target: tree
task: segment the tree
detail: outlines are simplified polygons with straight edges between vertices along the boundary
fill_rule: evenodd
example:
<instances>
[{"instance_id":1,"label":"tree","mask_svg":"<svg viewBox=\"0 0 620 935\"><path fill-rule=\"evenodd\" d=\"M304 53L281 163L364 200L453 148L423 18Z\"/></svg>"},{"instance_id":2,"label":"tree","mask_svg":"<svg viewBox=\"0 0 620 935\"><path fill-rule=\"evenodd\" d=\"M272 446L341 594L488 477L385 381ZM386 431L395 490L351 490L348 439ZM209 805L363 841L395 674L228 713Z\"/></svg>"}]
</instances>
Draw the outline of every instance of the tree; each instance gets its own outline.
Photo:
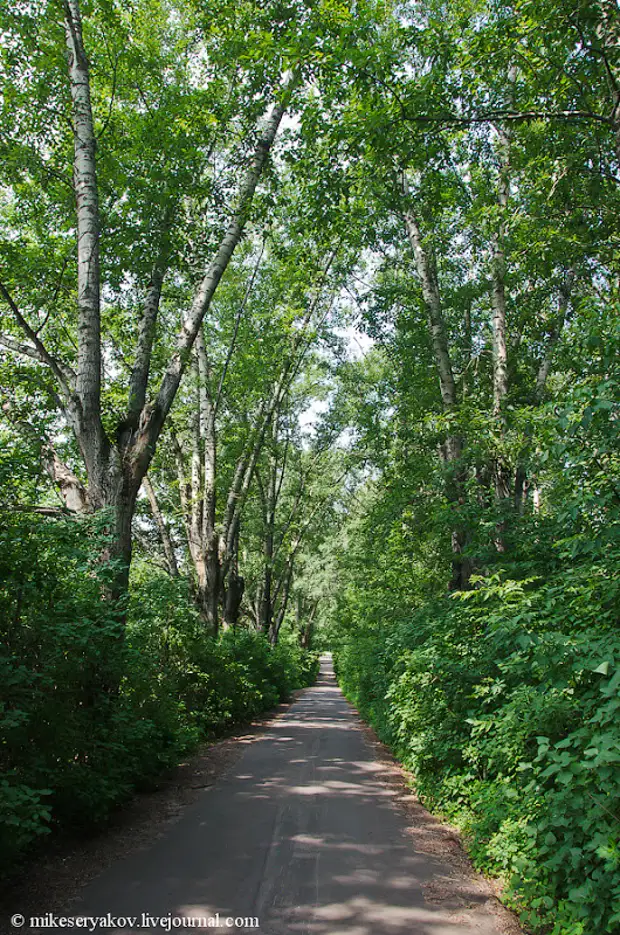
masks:
<instances>
[{"instance_id":1,"label":"tree","mask_svg":"<svg viewBox=\"0 0 620 935\"><path fill-rule=\"evenodd\" d=\"M192 124L186 140L175 140L162 177L146 180L148 212L158 203L160 218L138 218L147 229L144 253L152 258L149 282L137 316L137 338L124 387L125 403L121 403L117 381L112 408L102 394L102 374L111 348L101 329L107 290L115 290L121 302L127 277L145 272L145 256L138 257L136 273L125 267L126 255L100 260L101 238L114 213L102 212L99 164L108 162L102 178L120 200L134 198L125 178L110 171L116 140L103 137L109 151L99 158L93 101L103 89L93 91L85 26L105 41L150 44L142 18L150 11L138 6L134 22L111 11L83 22L78 0L68 0L63 9L70 102L66 100L59 78L59 34L54 23L45 20L44 42L55 65L52 92L42 101L48 122L53 108L58 106L52 160L40 125L35 126L35 144L26 157L35 161L35 171L45 175L48 162L61 162L67 142L62 120L68 119L73 132L72 189L75 200L75 360L67 359L58 347L51 349L41 335L42 324L32 325L28 317L38 305L33 282L11 268L0 284L0 294L26 344L23 349L9 336L13 349L37 359L49 368L55 380L58 406L75 436L86 474L80 486L74 472L53 460L58 485L68 491L64 478L71 475L70 504L89 511L109 510L113 532L111 555L120 559L115 598L125 593L131 552L131 526L137 495L175 398L203 320L248 221L252 201L282 119L299 79L296 72L268 73L250 66L242 82L248 95L260 86L260 100L277 98L254 138L237 175L234 202L221 213L209 261L193 292L189 309L183 314L175 345L154 375L152 366L164 278L179 262L178 235L188 173L174 174L179 142L197 156L198 186L227 121L251 119L257 108L253 97L246 103L235 88L234 65L223 66L228 44L204 45L206 78L210 68L223 69L211 81L222 95L228 78L238 111L215 99L225 121L214 113L211 139L202 139L202 120ZM155 7L161 47L158 64L163 73L180 49L183 66L175 68L176 96L189 98L189 120L203 94L193 79L195 40L187 38L192 25L179 9L173 19L164 7ZM140 83L153 77L151 60L146 67L131 75L126 70L112 91L108 118L99 135L114 121L115 113L125 105L138 115L138 129L143 130L145 112L152 115ZM14 184L6 190L9 200L20 201L16 187L31 165L20 166L24 148L18 138L19 120L14 118L8 150L16 169ZM24 98L22 80L31 63L28 48L13 57L10 42L6 65L13 74L14 97ZM39 22L28 13L9 17L15 47L24 35L32 47L31 29ZM51 196L47 211L70 225L66 195L59 206ZM16 255L15 240L9 238L8 255ZM159 379L159 389L153 388L153 375ZM42 241L53 232L42 231ZM291 11L294 32L296 11ZM132 217L124 233L130 234ZM229 12L224 6L223 25ZM115 66L112 82L119 77Z\"/></svg>"}]
</instances>

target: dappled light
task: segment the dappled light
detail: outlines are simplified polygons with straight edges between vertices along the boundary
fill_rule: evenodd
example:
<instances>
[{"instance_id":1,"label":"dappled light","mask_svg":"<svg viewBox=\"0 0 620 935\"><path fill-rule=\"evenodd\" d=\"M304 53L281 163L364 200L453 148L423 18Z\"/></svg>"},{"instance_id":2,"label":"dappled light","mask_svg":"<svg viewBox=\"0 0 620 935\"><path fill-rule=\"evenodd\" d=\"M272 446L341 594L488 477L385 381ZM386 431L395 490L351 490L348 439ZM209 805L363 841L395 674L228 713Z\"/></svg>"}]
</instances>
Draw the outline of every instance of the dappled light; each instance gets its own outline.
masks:
<instances>
[{"instance_id":1,"label":"dappled light","mask_svg":"<svg viewBox=\"0 0 620 935\"><path fill-rule=\"evenodd\" d=\"M258 917L263 935L414 935L497 935L499 930L487 907L489 894L473 885L468 895L462 886L454 907L426 899L424 887L432 880L452 881L455 869L427 853L417 852L408 833L407 813L399 803L407 791L384 782L390 766L375 760L354 713L336 686L330 656L323 656L319 681L274 721L267 732L247 748L237 767L203 796L150 852L135 855L103 876L88 889L79 910L88 916L110 905L126 917L145 910L152 915Z\"/></svg>"}]
</instances>

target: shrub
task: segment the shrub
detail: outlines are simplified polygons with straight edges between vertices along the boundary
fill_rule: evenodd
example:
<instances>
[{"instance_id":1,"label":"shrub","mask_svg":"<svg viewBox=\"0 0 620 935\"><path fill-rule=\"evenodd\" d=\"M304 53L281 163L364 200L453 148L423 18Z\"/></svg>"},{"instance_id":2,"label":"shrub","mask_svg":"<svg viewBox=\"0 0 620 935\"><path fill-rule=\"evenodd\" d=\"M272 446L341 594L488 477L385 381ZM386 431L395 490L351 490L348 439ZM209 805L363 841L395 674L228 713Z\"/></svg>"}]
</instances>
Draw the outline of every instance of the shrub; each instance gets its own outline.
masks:
<instances>
[{"instance_id":1,"label":"shrub","mask_svg":"<svg viewBox=\"0 0 620 935\"><path fill-rule=\"evenodd\" d=\"M140 786L149 785L161 770L173 765L202 738L209 738L274 706L295 688L310 682L316 671L316 660L288 641L273 650L263 636L243 630L226 632L219 641L207 636L190 599L187 581L171 579L143 564L134 573L124 639L119 637L118 619L104 595L106 581L98 558L106 544L100 520L82 522L13 516L0 527L0 614L3 636L0 652L0 721L3 742L0 757L0 872L7 872L39 836L54 828L80 829L105 821L111 810Z\"/></svg>"},{"instance_id":2,"label":"shrub","mask_svg":"<svg viewBox=\"0 0 620 935\"><path fill-rule=\"evenodd\" d=\"M604 557L561 566L550 579L510 579L498 573L478 582L475 591L420 607L409 619L392 629L388 638L369 622L353 639L345 626L339 629L335 642L337 673L346 692L414 774L417 788L427 803L460 824L477 868L505 878L507 901L521 911L524 922L534 931L562 935L611 935L620 929L620 640L616 633L615 606L607 600L613 585L615 555L607 548ZM597 587L603 566L610 587Z\"/></svg>"}]
</instances>

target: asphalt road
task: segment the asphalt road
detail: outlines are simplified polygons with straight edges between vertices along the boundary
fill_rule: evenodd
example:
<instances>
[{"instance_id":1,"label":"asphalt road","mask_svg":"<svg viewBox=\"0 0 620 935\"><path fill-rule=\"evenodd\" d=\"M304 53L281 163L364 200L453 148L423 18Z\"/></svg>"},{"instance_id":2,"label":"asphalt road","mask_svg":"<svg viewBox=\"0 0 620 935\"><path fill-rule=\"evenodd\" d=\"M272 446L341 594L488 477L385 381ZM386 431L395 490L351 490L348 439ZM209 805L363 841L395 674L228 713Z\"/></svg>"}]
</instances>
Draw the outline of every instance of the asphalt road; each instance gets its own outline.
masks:
<instances>
[{"instance_id":1,"label":"asphalt road","mask_svg":"<svg viewBox=\"0 0 620 935\"><path fill-rule=\"evenodd\" d=\"M456 913L424 897L424 885L451 872L434 858L416 852L407 828L407 814L394 802L395 791L382 781L381 769L355 715L336 685L330 659L324 656L319 682L307 691L257 740L249 745L232 770L209 788L153 846L119 861L86 887L74 914L101 919L95 931L186 931L191 927L211 931L259 932L263 935L501 935L497 921L474 904Z\"/></svg>"}]
</instances>

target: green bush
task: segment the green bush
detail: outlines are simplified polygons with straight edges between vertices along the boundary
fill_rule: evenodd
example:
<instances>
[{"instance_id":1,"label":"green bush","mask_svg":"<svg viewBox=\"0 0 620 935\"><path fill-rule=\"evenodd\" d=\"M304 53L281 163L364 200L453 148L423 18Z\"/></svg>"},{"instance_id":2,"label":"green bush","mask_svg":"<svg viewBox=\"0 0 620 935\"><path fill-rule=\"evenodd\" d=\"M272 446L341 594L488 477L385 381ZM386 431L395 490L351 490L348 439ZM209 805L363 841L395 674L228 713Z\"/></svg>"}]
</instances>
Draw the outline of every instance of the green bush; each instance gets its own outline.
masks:
<instances>
[{"instance_id":1,"label":"green bush","mask_svg":"<svg viewBox=\"0 0 620 935\"><path fill-rule=\"evenodd\" d=\"M104 594L106 582L98 556L106 546L101 521L80 522L11 516L0 528L0 616L3 637L0 652L0 723L2 735L0 769L0 873L10 870L32 842L53 828L84 828L104 821L118 803L128 798L136 788L149 785L161 770L173 765L202 738L209 738L268 709L314 677L316 660L288 641L272 649L264 636L243 630L226 632L218 641L206 635L192 604L186 580L174 580L142 564L133 576L125 633Z\"/></svg>"},{"instance_id":2,"label":"green bush","mask_svg":"<svg viewBox=\"0 0 620 935\"><path fill-rule=\"evenodd\" d=\"M474 591L423 606L387 633L369 620L350 629L345 616L334 640L337 674L346 693L415 775L417 789L426 802L460 824L478 868L506 879L508 899L531 930L556 935L611 935L620 930L620 639L617 634L617 580L618 551L607 542L600 552L561 562L549 578L512 579L498 572L478 582Z\"/></svg>"}]
</instances>

